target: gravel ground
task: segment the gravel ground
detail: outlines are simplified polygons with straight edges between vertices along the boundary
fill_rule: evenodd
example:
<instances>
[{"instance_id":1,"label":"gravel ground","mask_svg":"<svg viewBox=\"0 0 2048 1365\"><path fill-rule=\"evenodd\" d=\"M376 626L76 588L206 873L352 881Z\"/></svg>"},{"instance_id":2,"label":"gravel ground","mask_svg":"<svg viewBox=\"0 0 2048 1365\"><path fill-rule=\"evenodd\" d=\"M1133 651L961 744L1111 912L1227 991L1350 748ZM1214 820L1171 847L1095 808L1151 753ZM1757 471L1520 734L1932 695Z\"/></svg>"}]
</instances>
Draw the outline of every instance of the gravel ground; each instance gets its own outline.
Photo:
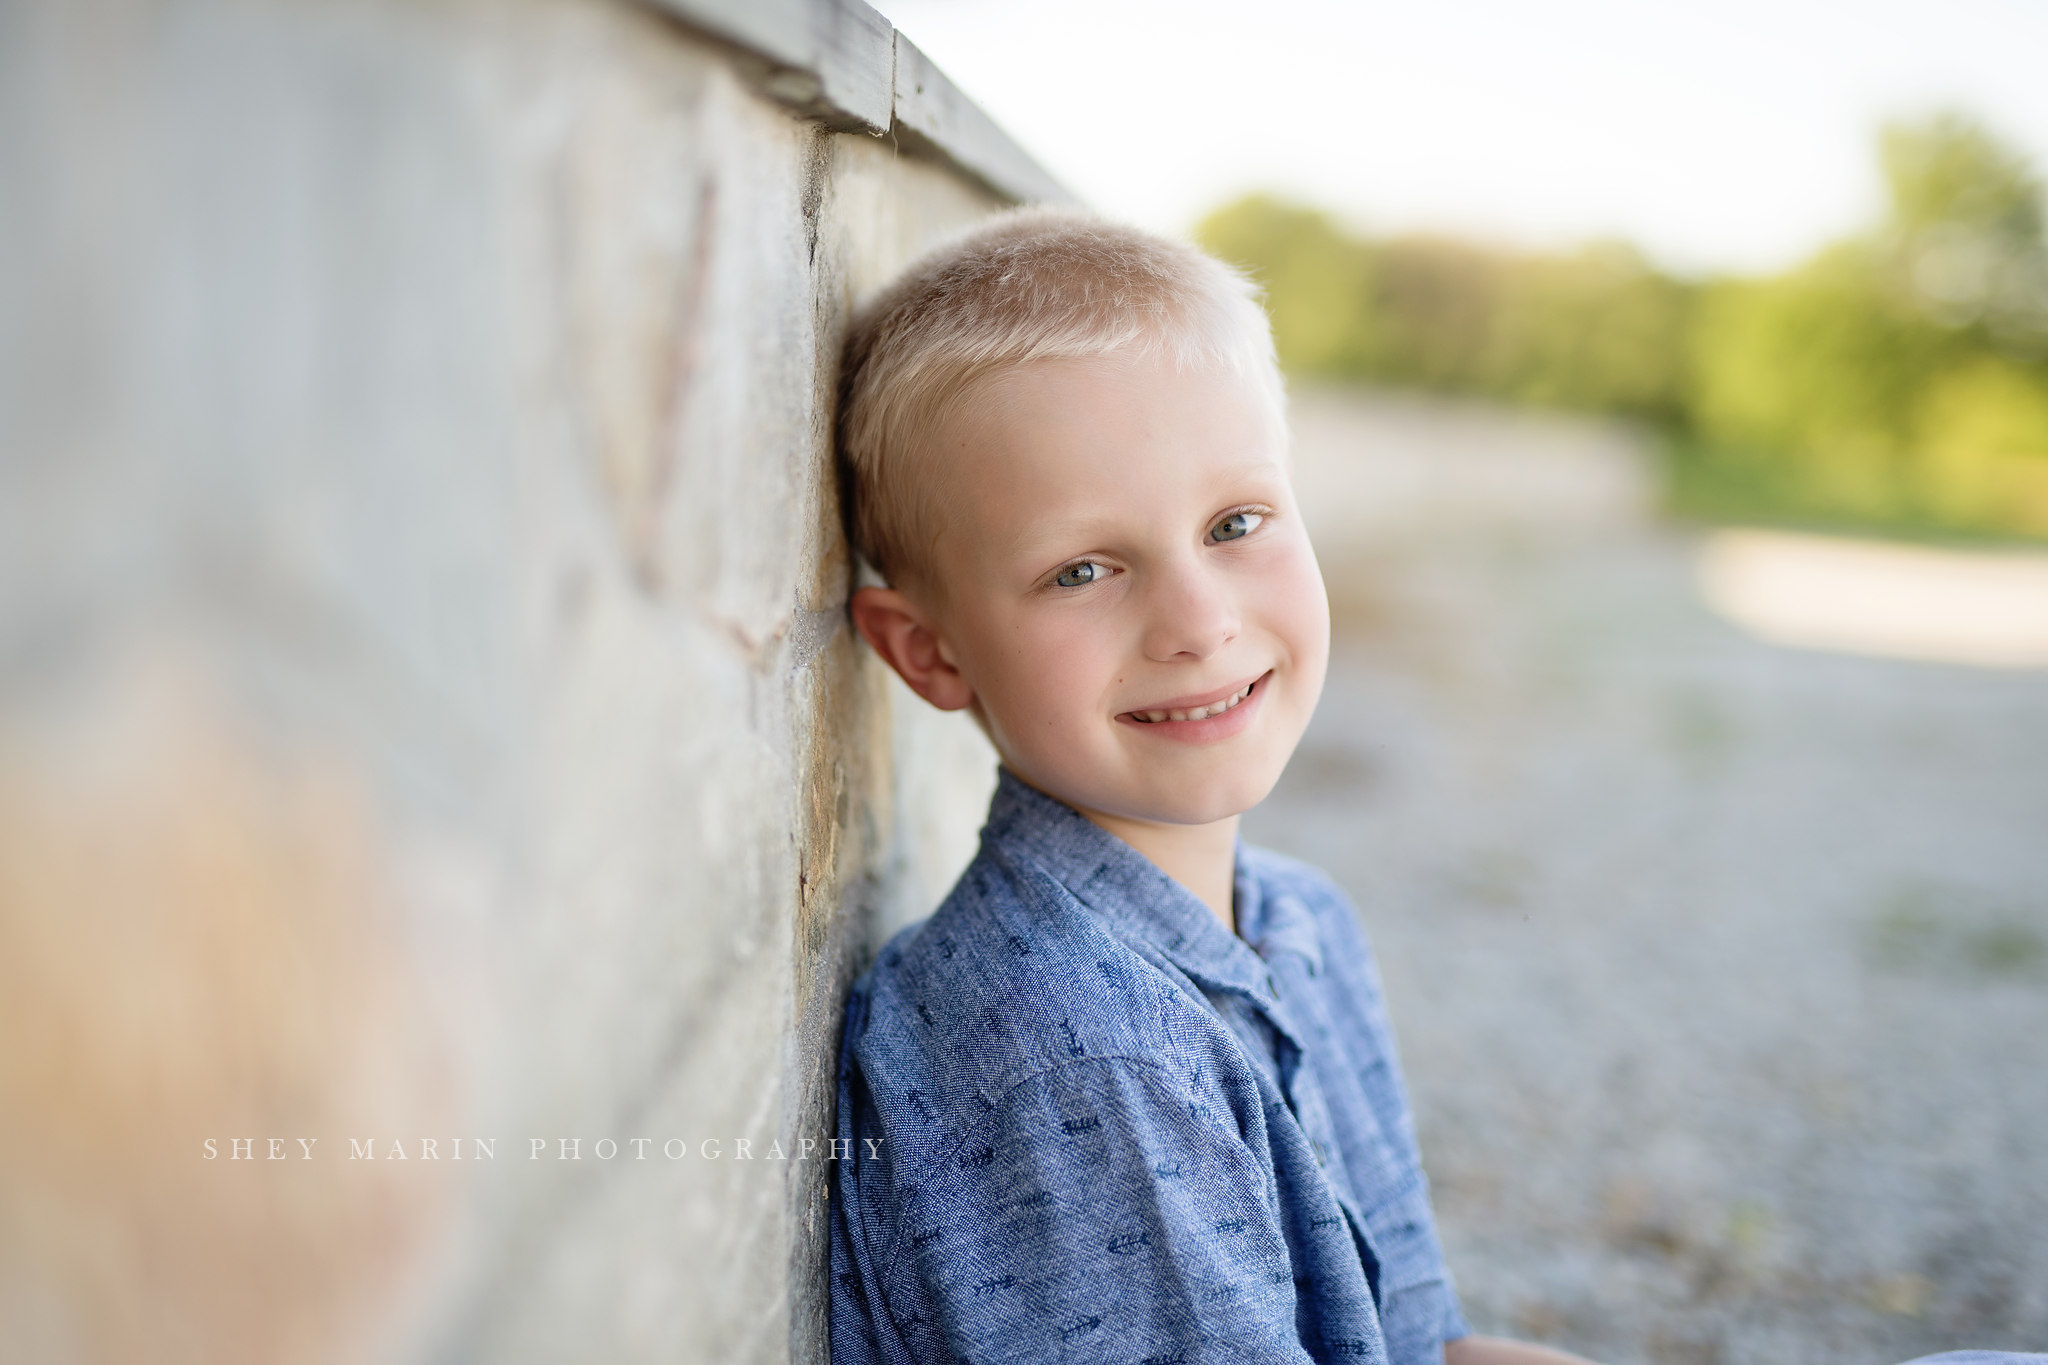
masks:
<instances>
[{"instance_id":1,"label":"gravel ground","mask_svg":"<svg viewBox=\"0 0 2048 1365\"><path fill-rule=\"evenodd\" d=\"M1536 1338L1610 1362L1877 1365L1962 1346L2048 1351L2048 675L1781 649L1752 640L1699 604L1696 534L1656 523L1639 454L1623 431L1388 400L1310 394L1296 401L1300 479L1332 591L1337 647L1320 713L1279 790L1247 819L1246 836L1327 867L1359 902L1383 963L1450 1261L1479 1329Z\"/></svg>"}]
</instances>

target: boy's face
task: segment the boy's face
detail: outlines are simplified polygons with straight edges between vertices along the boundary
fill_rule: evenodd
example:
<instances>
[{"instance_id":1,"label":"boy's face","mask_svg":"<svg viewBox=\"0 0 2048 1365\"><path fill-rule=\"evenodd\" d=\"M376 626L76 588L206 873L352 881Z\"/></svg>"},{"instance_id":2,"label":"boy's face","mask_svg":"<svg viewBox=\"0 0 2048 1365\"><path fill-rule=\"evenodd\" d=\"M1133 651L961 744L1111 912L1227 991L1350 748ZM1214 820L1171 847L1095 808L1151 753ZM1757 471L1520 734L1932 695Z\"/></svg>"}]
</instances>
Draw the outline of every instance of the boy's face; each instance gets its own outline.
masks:
<instances>
[{"instance_id":1,"label":"boy's face","mask_svg":"<svg viewBox=\"0 0 2048 1365\"><path fill-rule=\"evenodd\" d=\"M1146 821L1201 825L1235 815L1265 798L1298 742L1321 692L1329 647L1325 589L1291 492L1283 431L1253 382L1218 370L1178 372L1170 359L1036 362L988 381L938 434L932 462L942 521L932 548L928 588L905 596L927 620L944 687L915 687L940 705L975 705L1006 765L1030 784L1084 810Z\"/></svg>"}]
</instances>

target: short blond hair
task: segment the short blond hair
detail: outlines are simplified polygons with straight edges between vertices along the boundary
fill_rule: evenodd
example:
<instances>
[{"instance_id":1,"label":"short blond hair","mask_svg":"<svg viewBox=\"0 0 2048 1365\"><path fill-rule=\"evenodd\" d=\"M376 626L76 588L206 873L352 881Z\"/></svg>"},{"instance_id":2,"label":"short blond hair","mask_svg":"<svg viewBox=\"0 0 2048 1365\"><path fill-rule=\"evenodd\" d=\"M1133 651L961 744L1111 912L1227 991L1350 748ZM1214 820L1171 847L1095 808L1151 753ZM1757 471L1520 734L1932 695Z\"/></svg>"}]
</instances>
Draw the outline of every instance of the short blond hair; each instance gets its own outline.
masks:
<instances>
[{"instance_id":1,"label":"short blond hair","mask_svg":"<svg viewBox=\"0 0 2048 1365\"><path fill-rule=\"evenodd\" d=\"M1270 397L1277 421L1284 412L1284 393L1258 288L1242 275L1194 246L1069 210L1025 209L1003 214L919 259L856 316L844 353L838 423L838 450L848 532L855 549L892 584L925 569L935 520L931 479L923 474L931 434L951 416L979 382L1030 361L1165 353L1182 367L1220 366L1251 378Z\"/></svg>"}]
</instances>

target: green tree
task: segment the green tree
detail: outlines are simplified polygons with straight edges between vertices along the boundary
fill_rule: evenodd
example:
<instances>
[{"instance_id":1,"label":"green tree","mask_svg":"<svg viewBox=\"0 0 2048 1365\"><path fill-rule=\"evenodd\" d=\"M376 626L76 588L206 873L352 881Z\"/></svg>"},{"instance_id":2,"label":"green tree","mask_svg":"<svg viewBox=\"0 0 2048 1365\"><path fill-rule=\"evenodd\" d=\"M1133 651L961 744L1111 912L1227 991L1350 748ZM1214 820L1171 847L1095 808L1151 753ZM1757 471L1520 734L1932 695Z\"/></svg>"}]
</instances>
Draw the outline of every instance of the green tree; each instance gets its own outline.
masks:
<instances>
[{"instance_id":1,"label":"green tree","mask_svg":"<svg viewBox=\"0 0 2048 1365\"><path fill-rule=\"evenodd\" d=\"M1512 400L1546 406L1625 414L1670 423L1682 417L1694 290L1655 269L1632 247L1619 243L1595 243L1572 255L1525 257L1512 262L1492 325L1483 391Z\"/></svg>"},{"instance_id":2,"label":"green tree","mask_svg":"<svg viewBox=\"0 0 2048 1365\"><path fill-rule=\"evenodd\" d=\"M2039 358L2048 334L2048 268L2044 268L2041 184L2021 156L1961 114L1944 113L1884 129L1879 149L1892 199L1885 220L1864 237L1837 244L1780 277L1720 282L1704 292L1692 341L1692 470L1680 472L1726 511L1957 531L2047 535L2048 470L2048 375Z\"/></svg>"},{"instance_id":3,"label":"green tree","mask_svg":"<svg viewBox=\"0 0 2048 1365\"><path fill-rule=\"evenodd\" d=\"M1677 414L1684 375L1688 291L1624 245L1600 244L1566 256L1524 256L1436 235L1373 241L1344 233L1325 214L1254 195L1215 212L1198 225L1197 236L1210 250L1248 270L1263 285L1282 364L1297 375L1373 382L1541 404L1669 418Z\"/></svg>"},{"instance_id":4,"label":"green tree","mask_svg":"<svg viewBox=\"0 0 2048 1365\"><path fill-rule=\"evenodd\" d=\"M1880 136L1880 154L1891 201L1885 236L1903 285L1932 320L1955 329L1981 326L1989 339L2006 349L2036 355L2048 350L2048 250L2044 250L2042 182L2022 154L2000 143L1985 127L1959 113L1946 112L1918 122L1889 125Z\"/></svg>"},{"instance_id":5,"label":"green tree","mask_svg":"<svg viewBox=\"0 0 2048 1365\"><path fill-rule=\"evenodd\" d=\"M1690 416L1693 429L1724 465L1747 465L1789 512L1834 513L1873 522L1908 516L1913 502L1907 463L1912 421L1921 381L1948 347L1948 338L1889 291L1870 247L1852 242L1830 249L1798 269L1772 279L1725 281L1704 292L1693 338L1694 378Z\"/></svg>"},{"instance_id":6,"label":"green tree","mask_svg":"<svg viewBox=\"0 0 2048 1365\"><path fill-rule=\"evenodd\" d=\"M2037 367L2024 367L2003 356L1982 354L1944 371L1925 387L1916 410L1915 486L1927 517L1939 525L1964 528L1989 528L2048 538L2048 385Z\"/></svg>"}]
</instances>

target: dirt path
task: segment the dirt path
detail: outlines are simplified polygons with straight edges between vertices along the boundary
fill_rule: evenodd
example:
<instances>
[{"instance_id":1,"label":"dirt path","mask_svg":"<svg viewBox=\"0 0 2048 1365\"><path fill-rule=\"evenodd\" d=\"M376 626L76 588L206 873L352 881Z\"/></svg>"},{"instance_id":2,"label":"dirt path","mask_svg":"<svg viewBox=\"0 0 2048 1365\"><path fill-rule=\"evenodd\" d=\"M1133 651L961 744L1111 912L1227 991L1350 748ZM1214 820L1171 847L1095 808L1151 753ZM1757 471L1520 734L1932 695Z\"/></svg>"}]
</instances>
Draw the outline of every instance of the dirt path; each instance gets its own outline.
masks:
<instances>
[{"instance_id":1,"label":"dirt path","mask_svg":"<svg viewBox=\"0 0 2048 1365\"><path fill-rule=\"evenodd\" d=\"M1647 479L1626 436L1596 427L1310 394L1297 405L1300 479L1331 587L1339 644L1320 715L1279 791L1247 820L1247 836L1328 867L1358 900L1382 958L1452 1265L1474 1323L1624 1362L1876 1365L1961 1345L2048 1351L2048 672L1891 661L1762 644L1710 613L1696 588L1697 538L1647 516Z\"/></svg>"}]
</instances>

